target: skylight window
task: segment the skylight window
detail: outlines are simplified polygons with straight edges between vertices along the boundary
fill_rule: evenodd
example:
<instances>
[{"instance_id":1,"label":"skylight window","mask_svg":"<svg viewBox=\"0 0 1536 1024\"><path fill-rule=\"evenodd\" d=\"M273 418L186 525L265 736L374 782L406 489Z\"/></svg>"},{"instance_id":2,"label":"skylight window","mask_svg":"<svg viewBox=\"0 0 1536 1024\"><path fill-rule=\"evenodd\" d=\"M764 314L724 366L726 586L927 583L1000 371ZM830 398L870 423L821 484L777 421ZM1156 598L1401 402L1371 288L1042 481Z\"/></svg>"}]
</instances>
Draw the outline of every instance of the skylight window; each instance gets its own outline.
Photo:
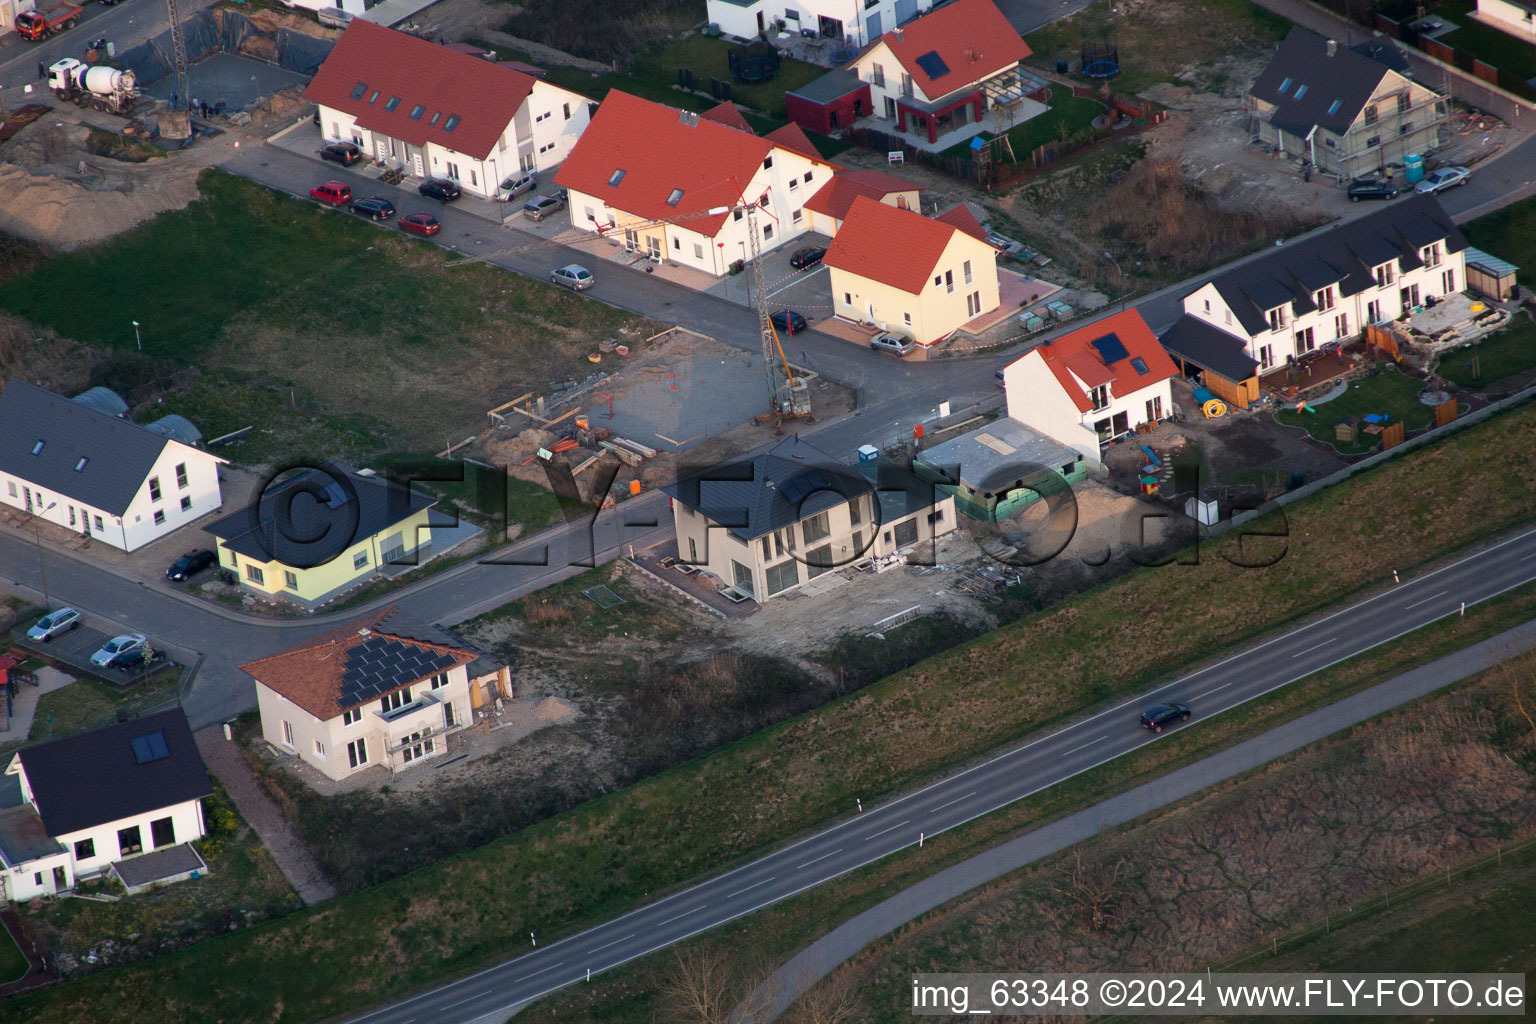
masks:
<instances>
[{"instance_id":1,"label":"skylight window","mask_svg":"<svg viewBox=\"0 0 1536 1024\"><path fill-rule=\"evenodd\" d=\"M1329 115L1333 115L1337 113L1341 106L1341 99L1335 99L1331 104L1327 112Z\"/></svg>"},{"instance_id":2,"label":"skylight window","mask_svg":"<svg viewBox=\"0 0 1536 1024\"><path fill-rule=\"evenodd\" d=\"M1288 91L1293 81L1291 77L1286 77L1281 83L1278 92L1283 93Z\"/></svg>"},{"instance_id":3,"label":"skylight window","mask_svg":"<svg viewBox=\"0 0 1536 1024\"><path fill-rule=\"evenodd\" d=\"M77 462L74 468L75 472L82 472L90 460L88 457L81 457Z\"/></svg>"},{"instance_id":4,"label":"skylight window","mask_svg":"<svg viewBox=\"0 0 1536 1024\"><path fill-rule=\"evenodd\" d=\"M414 106L409 116L413 120L419 120L425 112L425 106L419 104Z\"/></svg>"},{"instance_id":5,"label":"skylight window","mask_svg":"<svg viewBox=\"0 0 1536 1024\"><path fill-rule=\"evenodd\" d=\"M385 109L390 112L392 112L400 105L400 98L396 96L392 96L386 104Z\"/></svg>"},{"instance_id":6,"label":"skylight window","mask_svg":"<svg viewBox=\"0 0 1536 1024\"><path fill-rule=\"evenodd\" d=\"M380 90L375 90L369 98L367 102L371 105L374 104L381 94Z\"/></svg>"},{"instance_id":7,"label":"skylight window","mask_svg":"<svg viewBox=\"0 0 1536 1024\"><path fill-rule=\"evenodd\" d=\"M361 99L367 92L367 84L359 81L354 87L350 94L350 98L354 100Z\"/></svg>"},{"instance_id":8,"label":"skylight window","mask_svg":"<svg viewBox=\"0 0 1536 1024\"><path fill-rule=\"evenodd\" d=\"M459 115L453 114L448 117L442 129L446 132L453 132L459 123L461 119Z\"/></svg>"},{"instance_id":9,"label":"skylight window","mask_svg":"<svg viewBox=\"0 0 1536 1024\"><path fill-rule=\"evenodd\" d=\"M429 122L430 125L436 125L441 117L441 112L435 112Z\"/></svg>"},{"instance_id":10,"label":"skylight window","mask_svg":"<svg viewBox=\"0 0 1536 1024\"><path fill-rule=\"evenodd\" d=\"M45 444L45 440L37 440L32 449L32 454L35 456L41 453Z\"/></svg>"},{"instance_id":11,"label":"skylight window","mask_svg":"<svg viewBox=\"0 0 1536 1024\"><path fill-rule=\"evenodd\" d=\"M622 180L626 172L622 167L614 171L608 180L609 186L617 186Z\"/></svg>"},{"instance_id":12,"label":"skylight window","mask_svg":"<svg viewBox=\"0 0 1536 1024\"><path fill-rule=\"evenodd\" d=\"M1132 358L1131 365L1138 375L1144 375L1149 372L1149 368L1142 357L1137 356Z\"/></svg>"},{"instance_id":13,"label":"skylight window","mask_svg":"<svg viewBox=\"0 0 1536 1024\"><path fill-rule=\"evenodd\" d=\"M1299 100L1304 96L1307 91L1307 87L1305 84L1298 86L1294 97Z\"/></svg>"},{"instance_id":14,"label":"skylight window","mask_svg":"<svg viewBox=\"0 0 1536 1024\"><path fill-rule=\"evenodd\" d=\"M685 191L679 188L674 188L669 195L666 201L667 205L674 207L678 205Z\"/></svg>"}]
</instances>

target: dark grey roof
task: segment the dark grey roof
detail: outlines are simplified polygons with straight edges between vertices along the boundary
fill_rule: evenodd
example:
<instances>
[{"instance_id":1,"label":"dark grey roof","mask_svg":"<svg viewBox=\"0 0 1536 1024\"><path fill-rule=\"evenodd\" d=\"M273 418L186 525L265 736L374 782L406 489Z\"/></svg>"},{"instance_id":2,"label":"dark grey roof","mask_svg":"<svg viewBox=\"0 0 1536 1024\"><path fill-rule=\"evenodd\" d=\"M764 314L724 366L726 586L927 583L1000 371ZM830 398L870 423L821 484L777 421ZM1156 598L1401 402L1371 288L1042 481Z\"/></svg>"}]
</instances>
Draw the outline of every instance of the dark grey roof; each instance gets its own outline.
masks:
<instances>
[{"instance_id":1,"label":"dark grey roof","mask_svg":"<svg viewBox=\"0 0 1536 1024\"><path fill-rule=\"evenodd\" d=\"M116 861L112 868L126 887L132 890L160 880L178 877L194 871L206 870L206 864L189 843L181 843L170 847Z\"/></svg>"},{"instance_id":2,"label":"dark grey roof","mask_svg":"<svg viewBox=\"0 0 1536 1024\"><path fill-rule=\"evenodd\" d=\"M1241 382L1254 376L1257 370L1257 362L1246 353L1246 340L1185 313L1159 340L1166 350L1173 355L1235 382Z\"/></svg>"},{"instance_id":3,"label":"dark grey roof","mask_svg":"<svg viewBox=\"0 0 1536 1024\"><path fill-rule=\"evenodd\" d=\"M1269 123L1303 138L1316 125L1341 136L1360 114L1388 70L1383 64L1339 44L1331 57L1328 53L1328 39L1295 26L1252 86L1251 95L1276 107Z\"/></svg>"},{"instance_id":4,"label":"dark grey roof","mask_svg":"<svg viewBox=\"0 0 1536 1024\"><path fill-rule=\"evenodd\" d=\"M1413 78L1413 67L1406 54L1390 37L1379 35L1369 41L1351 46L1352 51L1373 60L1408 78Z\"/></svg>"},{"instance_id":5,"label":"dark grey roof","mask_svg":"<svg viewBox=\"0 0 1536 1024\"><path fill-rule=\"evenodd\" d=\"M1435 197L1415 194L1389 203L1367 216L1347 221L1328 230L1270 250L1256 258L1238 264L1210 279L1249 336L1268 331L1267 311L1288 303L1295 314L1313 311L1312 293L1331 284L1338 288L1340 297L1352 296L1374 285L1372 268L1396 257L1405 271L1422 266L1417 250L1428 243L1444 240L1447 253L1463 251L1467 242Z\"/></svg>"},{"instance_id":6,"label":"dark grey roof","mask_svg":"<svg viewBox=\"0 0 1536 1024\"><path fill-rule=\"evenodd\" d=\"M346 653L337 701L342 708L349 708L400 686L445 670L458 662L458 657L449 653L436 651L384 635L373 635L349 648Z\"/></svg>"},{"instance_id":7,"label":"dark grey roof","mask_svg":"<svg viewBox=\"0 0 1536 1024\"><path fill-rule=\"evenodd\" d=\"M838 69L829 72L787 93L820 104L829 103L867 87L855 71L844 69Z\"/></svg>"},{"instance_id":8,"label":"dark grey roof","mask_svg":"<svg viewBox=\"0 0 1536 1024\"><path fill-rule=\"evenodd\" d=\"M769 451L750 458L722 463L663 487L664 492L745 540L756 539L875 489L863 475L795 436L782 441Z\"/></svg>"},{"instance_id":9,"label":"dark grey roof","mask_svg":"<svg viewBox=\"0 0 1536 1024\"><path fill-rule=\"evenodd\" d=\"M20 750L19 755L37 808L50 836L60 836L111 821L157 810L212 794L205 765L197 749L187 719L179 707L98 730ZM133 741L158 734L163 737L166 755L140 763Z\"/></svg>"},{"instance_id":10,"label":"dark grey roof","mask_svg":"<svg viewBox=\"0 0 1536 1024\"><path fill-rule=\"evenodd\" d=\"M120 417L126 414L129 408L126 402L112 390L103 386L98 386L74 396L72 400L109 415Z\"/></svg>"},{"instance_id":11,"label":"dark grey roof","mask_svg":"<svg viewBox=\"0 0 1536 1024\"><path fill-rule=\"evenodd\" d=\"M166 445L168 439L141 426L13 378L0 394L0 471L35 484L38 489L116 515L124 514Z\"/></svg>"},{"instance_id":12,"label":"dark grey roof","mask_svg":"<svg viewBox=\"0 0 1536 1024\"><path fill-rule=\"evenodd\" d=\"M205 528L234 552L259 561L275 560L301 569L321 565L337 557L358 540L376 534L437 503L434 499L378 476L360 474L354 467L329 459L319 467L307 469L265 489L260 501L220 519Z\"/></svg>"},{"instance_id":13,"label":"dark grey roof","mask_svg":"<svg viewBox=\"0 0 1536 1024\"><path fill-rule=\"evenodd\" d=\"M64 847L50 836L35 809L30 806L19 806L0 811L0 856L8 866L18 866L39 858L62 852Z\"/></svg>"}]
</instances>

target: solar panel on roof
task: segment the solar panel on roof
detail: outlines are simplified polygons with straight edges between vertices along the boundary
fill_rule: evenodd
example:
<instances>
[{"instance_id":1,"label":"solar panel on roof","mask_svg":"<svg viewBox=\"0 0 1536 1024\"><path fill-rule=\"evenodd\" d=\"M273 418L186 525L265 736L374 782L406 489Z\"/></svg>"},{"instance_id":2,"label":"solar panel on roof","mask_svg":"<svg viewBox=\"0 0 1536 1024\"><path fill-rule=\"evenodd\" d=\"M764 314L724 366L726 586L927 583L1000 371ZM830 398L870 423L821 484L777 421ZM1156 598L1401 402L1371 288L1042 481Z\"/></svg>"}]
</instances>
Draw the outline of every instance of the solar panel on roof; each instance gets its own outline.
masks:
<instances>
[{"instance_id":1,"label":"solar panel on roof","mask_svg":"<svg viewBox=\"0 0 1536 1024\"><path fill-rule=\"evenodd\" d=\"M337 508L346 503L347 497L339 482L332 480L324 484L324 502L328 508Z\"/></svg>"},{"instance_id":2,"label":"solar panel on roof","mask_svg":"<svg viewBox=\"0 0 1536 1024\"><path fill-rule=\"evenodd\" d=\"M1116 334L1111 333L1093 341L1091 345L1095 348L1106 365L1111 365L1127 358L1128 352L1123 344Z\"/></svg>"},{"instance_id":3,"label":"solar panel on roof","mask_svg":"<svg viewBox=\"0 0 1536 1024\"><path fill-rule=\"evenodd\" d=\"M779 492L790 502L797 505L801 504L810 494L829 489L828 481L816 470L812 469L778 485Z\"/></svg>"},{"instance_id":4,"label":"solar panel on roof","mask_svg":"<svg viewBox=\"0 0 1536 1024\"><path fill-rule=\"evenodd\" d=\"M931 79L937 79L949 73L950 69L944 61L936 51L930 51L916 58L916 62Z\"/></svg>"},{"instance_id":5,"label":"solar panel on roof","mask_svg":"<svg viewBox=\"0 0 1536 1024\"><path fill-rule=\"evenodd\" d=\"M167 744L162 730L147 735L133 738L131 742L137 764L149 763L167 757L169 753Z\"/></svg>"}]
</instances>

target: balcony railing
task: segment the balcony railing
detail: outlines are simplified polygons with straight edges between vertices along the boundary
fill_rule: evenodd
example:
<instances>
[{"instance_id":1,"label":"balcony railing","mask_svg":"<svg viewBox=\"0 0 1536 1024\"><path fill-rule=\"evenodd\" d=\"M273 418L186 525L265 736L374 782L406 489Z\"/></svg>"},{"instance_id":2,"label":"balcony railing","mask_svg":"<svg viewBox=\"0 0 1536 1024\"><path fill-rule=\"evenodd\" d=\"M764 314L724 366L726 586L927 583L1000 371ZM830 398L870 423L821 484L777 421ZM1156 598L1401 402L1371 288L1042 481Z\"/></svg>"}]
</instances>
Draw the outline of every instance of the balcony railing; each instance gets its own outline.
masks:
<instances>
[{"instance_id":1,"label":"balcony railing","mask_svg":"<svg viewBox=\"0 0 1536 1024\"><path fill-rule=\"evenodd\" d=\"M434 691L428 690L418 695L414 700L397 708L386 711L375 712L381 719L387 723L393 724L409 717L425 709L439 706L440 702Z\"/></svg>"}]
</instances>

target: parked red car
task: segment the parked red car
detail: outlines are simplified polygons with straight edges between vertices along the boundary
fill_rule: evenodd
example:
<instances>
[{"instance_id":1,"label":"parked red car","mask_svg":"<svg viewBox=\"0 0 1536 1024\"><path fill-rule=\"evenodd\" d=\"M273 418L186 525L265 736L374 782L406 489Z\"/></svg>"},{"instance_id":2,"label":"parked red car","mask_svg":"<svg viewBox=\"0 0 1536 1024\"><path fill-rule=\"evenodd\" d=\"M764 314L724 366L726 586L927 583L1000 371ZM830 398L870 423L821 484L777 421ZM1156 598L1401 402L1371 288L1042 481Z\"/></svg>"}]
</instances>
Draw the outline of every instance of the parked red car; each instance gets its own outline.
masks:
<instances>
[{"instance_id":1,"label":"parked red car","mask_svg":"<svg viewBox=\"0 0 1536 1024\"><path fill-rule=\"evenodd\" d=\"M349 202L352 197L352 192L349 186L342 182L332 180L310 189L310 198L325 203L338 206Z\"/></svg>"},{"instance_id":2,"label":"parked red car","mask_svg":"<svg viewBox=\"0 0 1536 1024\"><path fill-rule=\"evenodd\" d=\"M402 230L422 236L431 236L441 231L441 225L438 219L432 215L424 212L412 214L399 219L398 224Z\"/></svg>"}]
</instances>

